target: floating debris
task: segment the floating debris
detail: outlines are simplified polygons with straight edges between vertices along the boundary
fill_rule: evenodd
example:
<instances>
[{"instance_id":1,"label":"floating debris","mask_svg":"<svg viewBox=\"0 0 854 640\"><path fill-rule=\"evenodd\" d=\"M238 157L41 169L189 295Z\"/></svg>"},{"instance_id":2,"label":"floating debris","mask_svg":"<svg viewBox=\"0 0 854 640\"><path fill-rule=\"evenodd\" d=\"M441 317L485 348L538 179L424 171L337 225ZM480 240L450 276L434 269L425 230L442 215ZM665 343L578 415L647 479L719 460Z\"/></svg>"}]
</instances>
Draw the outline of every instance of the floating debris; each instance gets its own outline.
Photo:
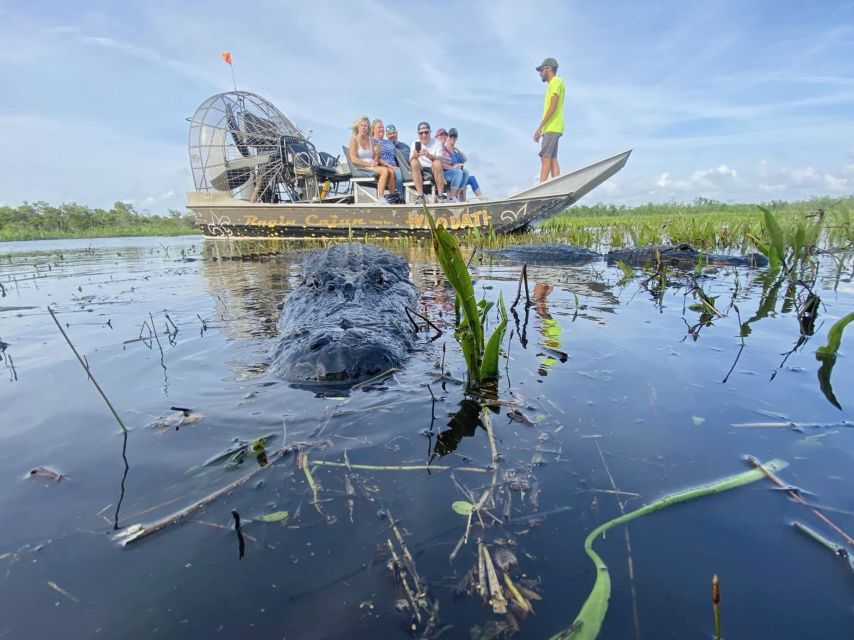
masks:
<instances>
[{"instance_id":1,"label":"floating debris","mask_svg":"<svg viewBox=\"0 0 854 640\"><path fill-rule=\"evenodd\" d=\"M30 470L27 474L27 478L43 478L57 482L64 480L70 480L70 478L64 474L51 468L43 466L39 466Z\"/></svg>"}]
</instances>

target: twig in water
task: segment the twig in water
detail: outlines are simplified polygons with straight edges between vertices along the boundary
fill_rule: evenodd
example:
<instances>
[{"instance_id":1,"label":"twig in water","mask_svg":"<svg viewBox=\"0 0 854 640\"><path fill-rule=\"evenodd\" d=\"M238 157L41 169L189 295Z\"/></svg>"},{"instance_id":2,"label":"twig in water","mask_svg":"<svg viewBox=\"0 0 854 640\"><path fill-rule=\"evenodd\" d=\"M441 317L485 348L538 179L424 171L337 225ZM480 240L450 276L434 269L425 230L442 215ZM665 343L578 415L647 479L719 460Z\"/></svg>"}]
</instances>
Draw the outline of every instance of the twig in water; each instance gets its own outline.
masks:
<instances>
[{"instance_id":1,"label":"twig in water","mask_svg":"<svg viewBox=\"0 0 854 640\"><path fill-rule=\"evenodd\" d=\"M850 569L854 572L854 555L851 554L843 547L834 543L815 531L799 522L795 521L793 526L814 540L818 542L827 548L840 558L847 561Z\"/></svg>"},{"instance_id":2,"label":"twig in water","mask_svg":"<svg viewBox=\"0 0 854 640\"><path fill-rule=\"evenodd\" d=\"M442 330L438 327L424 315L423 315L418 312L405 307L405 310L410 320L418 333L419 328L417 324L413 321L411 315L414 315L424 320L427 325L435 330L437 333L432 339L434 340L439 337L443 334Z\"/></svg>"},{"instance_id":3,"label":"twig in water","mask_svg":"<svg viewBox=\"0 0 854 640\"><path fill-rule=\"evenodd\" d=\"M493 432L491 422L490 414L488 408L484 407L482 412L483 416L483 423L486 431L487 431L491 454L491 459L493 463L498 463L501 459L497 451Z\"/></svg>"},{"instance_id":4,"label":"twig in water","mask_svg":"<svg viewBox=\"0 0 854 640\"><path fill-rule=\"evenodd\" d=\"M192 515L202 510L209 504L245 483L258 473L273 466L269 464L266 466L257 468L241 478L199 500L185 508L173 514L148 525L139 524L128 528L114 537L124 546L137 542L168 527L182 522ZM272 463L275 458L282 453L271 455L269 462Z\"/></svg>"},{"instance_id":5,"label":"twig in water","mask_svg":"<svg viewBox=\"0 0 854 640\"><path fill-rule=\"evenodd\" d=\"M747 460L753 466L759 469L770 479L776 484L785 490L791 498L809 508L817 516L835 531L841 535L852 548L854 548L854 539L822 513L812 507L794 490L784 483L769 469L752 456L748 456Z\"/></svg>"},{"instance_id":6,"label":"twig in water","mask_svg":"<svg viewBox=\"0 0 854 640\"><path fill-rule=\"evenodd\" d=\"M397 368L390 368L368 379L355 384L351 386L351 391L362 387L379 381L392 375L400 369Z\"/></svg>"},{"instance_id":7,"label":"twig in water","mask_svg":"<svg viewBox=\"0 0 854 640\"><path fill-rule=\"evenodd\" d=\"M354 464L330 461L316 460L311 463L316 466L324 466L339 467L358 470L381 471L429 471L450 470L464 472L488 473L490 470L486 468L472 467L457 467L434 465L396 465L386 466L359 464Z\"/></svg>"},{"instance_id":8,"label":"twig in water","mask_svg":"<svg viewBox=\"0 0 854 640\"><path fill-rule=\"evenodd\" d=\"M86 372L88 376L106 403L123 432L127 433L127 429L120 417L94 377L91 371L70 340L67 334L58 321L53 310L48 305L48 310L57 326L71 349Z\"/></svg>"},{"instance_id":9,"label":"twig in water","mask_svg":"<svg viewBox=\"0 0 854 640\"><path fill-rule=\"evenodd\" d=\"M521 295L521 288L524 280L526 299L526 309L530 304L530 297L528 288L527 273L527 264L523 264L518 283L516 297L510 308L511 312L517 305Z\"/></svg>"},{"instance_id":10,"label":"twig in water","mask_svg":"<svg viewBox=\"0 0 854 640\"><path fill-rule=\"evenodd\" d=\"M634 625L635 637L639 639L641 637L638 607L637 602L637 596L635 584L635 576L630 537L628 527L624 527L624 534L627 553L627 561ZM598 440L593 440L598 452L614 492L619 492L618 488L607 464L600 446ZM622 515L625 515L625 502L618 498L618 504Z\"/></svg>"}]
</instances>

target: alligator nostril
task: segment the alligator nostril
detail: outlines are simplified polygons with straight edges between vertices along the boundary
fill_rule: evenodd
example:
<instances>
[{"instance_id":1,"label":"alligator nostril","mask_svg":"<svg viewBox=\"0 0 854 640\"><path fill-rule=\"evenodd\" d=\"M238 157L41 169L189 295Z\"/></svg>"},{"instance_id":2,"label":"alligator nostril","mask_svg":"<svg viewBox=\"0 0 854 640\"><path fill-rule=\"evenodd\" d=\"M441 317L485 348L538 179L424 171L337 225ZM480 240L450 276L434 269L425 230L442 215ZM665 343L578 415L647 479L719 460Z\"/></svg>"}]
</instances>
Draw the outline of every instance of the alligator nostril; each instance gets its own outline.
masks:
<instances>
[{"instance_id":1,"label":"alligator nostril","mask_svg":"<svg viewBox=\"0 0 854 640\"><path fill-rule=\"evenodd\" d=\"M333 292L335 289L335 284L332 282L331 282L327 284L326 288L327 292Z\"/></svg>"},{"instance_id":2,"label":"alligator nostril","mask_svg":"<svg viewBox=\"0 0 854 640\"><path fill-rule=\"evenodd\" d=\"M340 323L340 327L345 330L351 329L353 326L352 322L348 319L347 318L343 318Z\"/></svg>"}]
</instances>

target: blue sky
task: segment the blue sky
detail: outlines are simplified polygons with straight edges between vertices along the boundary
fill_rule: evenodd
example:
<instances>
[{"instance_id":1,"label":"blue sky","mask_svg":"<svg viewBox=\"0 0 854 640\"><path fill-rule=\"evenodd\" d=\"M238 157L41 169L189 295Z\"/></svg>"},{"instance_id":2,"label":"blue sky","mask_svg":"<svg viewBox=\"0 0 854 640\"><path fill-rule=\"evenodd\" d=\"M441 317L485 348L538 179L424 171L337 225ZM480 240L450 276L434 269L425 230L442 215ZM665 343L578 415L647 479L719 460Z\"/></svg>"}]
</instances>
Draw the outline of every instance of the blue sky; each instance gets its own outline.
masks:
<instances>
[{"instance_id":1,"label":"blue sky","mask_svg":"<svg viewBox=\"0 0 854 640\"><path fill-rule=\"evenodd\" d=\"M187 148L188 118L207 96L231 89L231 73L219 53L231 50L239 87L271 99L324 149L336 153L349 137L348 123L362 113L396 124L406 141L412 141L418 120L460 129L460 143L487 195L502 195L534 182L539 169L538 149L531 137L541 114L544 87L533 68L546 56L556 57L567 85L566 128L558 156L564 172L632 147L635 151L623 171L584 199L619 204L692 200L699 196L729 201L759 201L854 194L854 2L634 1L420 2L178 2L32 2L0 0L0 39L3 55L0 77L0 204L40 200L107 206L120 199L156 213L183 206L184 192L192 189Z\"/></svg>"}]
</instances>

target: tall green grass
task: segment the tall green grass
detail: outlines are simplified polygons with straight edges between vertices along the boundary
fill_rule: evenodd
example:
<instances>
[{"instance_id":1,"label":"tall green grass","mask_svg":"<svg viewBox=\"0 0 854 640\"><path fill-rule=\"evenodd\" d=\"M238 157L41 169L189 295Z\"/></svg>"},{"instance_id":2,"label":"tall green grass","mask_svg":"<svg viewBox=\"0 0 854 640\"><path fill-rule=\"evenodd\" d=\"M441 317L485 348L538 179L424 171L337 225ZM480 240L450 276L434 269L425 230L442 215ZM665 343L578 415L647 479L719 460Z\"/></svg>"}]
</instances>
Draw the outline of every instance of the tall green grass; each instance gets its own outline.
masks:
<instances>
[{"instance_id":1,"label":"tall green grass","mask_svg":"<svg viewBox=\"0 0 854 640\"><path fill-rule=\"evenodd\" d=\"M578 205L545 221L542 225L542 233L581 246L608 245L614 246L672 243L688 243L703 250L720 249L744 249L755 246L753 239L769 240L764 226L762 208L752 204L731 204L698 198L693 204L650 204L633 207L606 205ZM800 226L806 217L821 210L825 212L825 241L832 246L845 246L854 242L854 231L851 220L854 209L854 196L842 198L816 198L799 202L771 202L761 206L772 213L783 229Z\"/></svg>"}]
</instances>

